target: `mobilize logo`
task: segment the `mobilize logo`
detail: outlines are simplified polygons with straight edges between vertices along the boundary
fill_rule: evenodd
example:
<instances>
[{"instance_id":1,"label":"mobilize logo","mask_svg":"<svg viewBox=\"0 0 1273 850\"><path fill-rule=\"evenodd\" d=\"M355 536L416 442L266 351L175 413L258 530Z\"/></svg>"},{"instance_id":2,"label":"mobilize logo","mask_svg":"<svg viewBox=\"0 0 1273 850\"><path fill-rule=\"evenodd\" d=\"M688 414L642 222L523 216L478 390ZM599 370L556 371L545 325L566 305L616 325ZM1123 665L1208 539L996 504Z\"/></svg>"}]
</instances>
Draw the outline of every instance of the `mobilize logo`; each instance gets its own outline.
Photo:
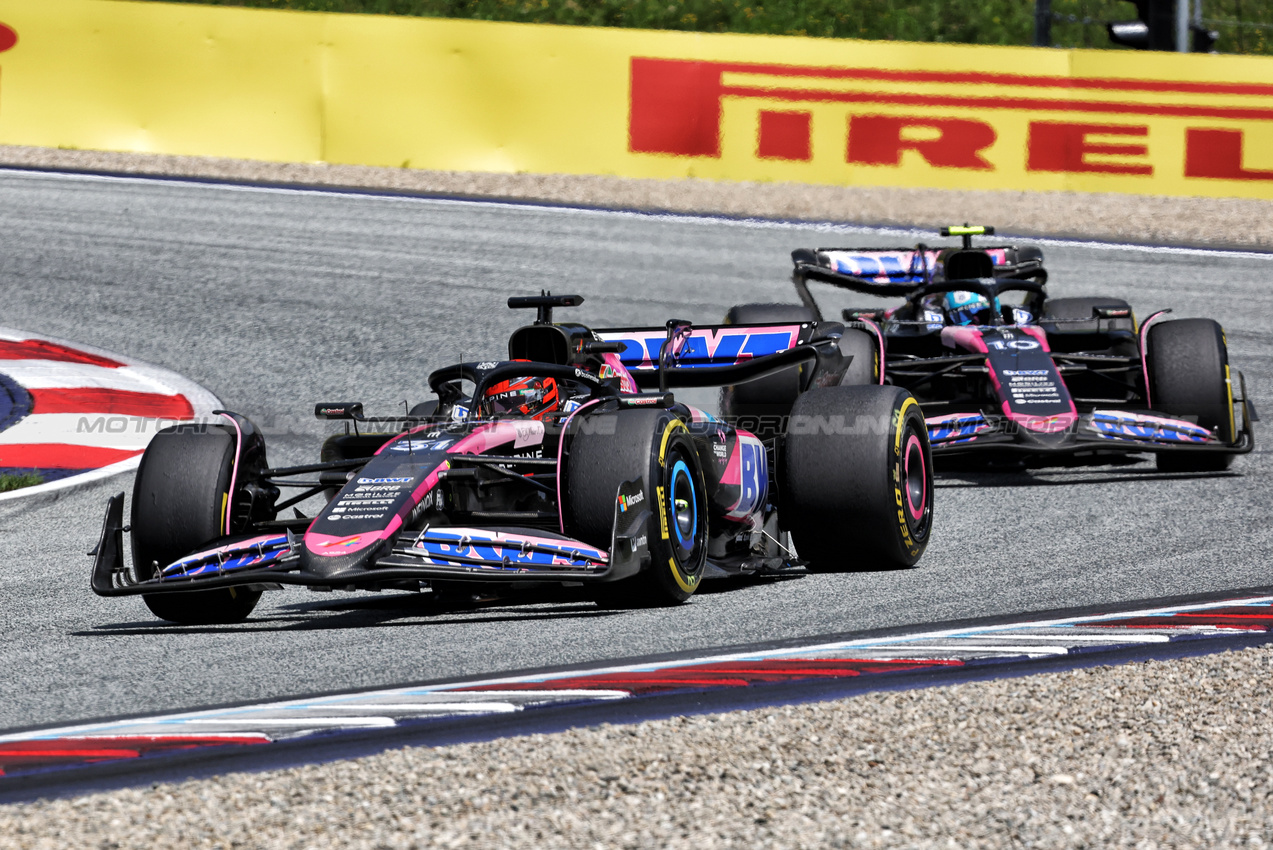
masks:
<instances>
[{"instance_id":1,"label":"mobilize logo","mask_svg":"<svg viewBox=\"0 0 1273 850\"><path fill-rule=\"evenodd\" d=\"M1015 122L1023 124L1025 171L1152 176L1163 161L1151 159L1151 149L1184 150L1179 177L1273 182L1273 171L1244 167L1244 130L1233 122L1273 122L1273 85L963 72L907 71L702 61L632 57L630 85L629 151L663 156L721 158L725 103L740 104L755 111L755 155L758 159L812 162L814 114L828 105L843 104L844 140L839 154L848 165L901 167L903 154L911 150L932 167L994 172L1008 153L993 148L1002 130ZM1148 119L1186 119L1186 127L1157 127L1151 141ZM881 107L908 109L907 114L879 114ZM985 118L995 116L999 129Z\"/></svg>"}]
</instances>

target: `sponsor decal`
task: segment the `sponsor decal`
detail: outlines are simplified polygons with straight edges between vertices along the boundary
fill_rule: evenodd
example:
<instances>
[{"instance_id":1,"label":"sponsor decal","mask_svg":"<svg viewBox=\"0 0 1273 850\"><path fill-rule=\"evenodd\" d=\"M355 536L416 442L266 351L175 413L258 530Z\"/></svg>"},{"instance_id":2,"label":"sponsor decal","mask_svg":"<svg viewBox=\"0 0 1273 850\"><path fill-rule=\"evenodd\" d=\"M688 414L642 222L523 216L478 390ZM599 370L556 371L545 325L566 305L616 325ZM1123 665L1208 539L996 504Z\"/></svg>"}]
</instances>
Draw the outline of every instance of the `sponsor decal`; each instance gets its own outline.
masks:
<instances>
[{"instance_id":1,"label":"sponsor decal","mask_svg":"<svg viewBox=\"0 0 1273 850\"><path fill-rule=\"evenodd\" d=\"M455 443L456 439L424 440L401 440L390 446L389 451L407 453L444 450Z\"/></svg>"},{"instance_id":2,"label":"sponsor decal","mask_svg":"<svg viewBox=\"0 0 1273 850\"><path fill-rule=\"evenodd\" d=\"M694 335L687 339L677 357L677 368L688 368L733 365L749 359L785 351L797 344L799 337L800 325L785 327L757 328L730 327L694 329ZM667 335L662 331L629 331L604 333L603 337L609 341L622 342L625 347L620 356L623 364L628 367L653 368Z\"/></svg>"},{"instance_id":3,"label":"sponsor decal","mask_svg":"<svg viewBox=\"0 0 1273 850\"><path fill-rule=\"evenodd\" d=\"M478 362L476 366L477 369L483 371L494 369L498 364L497 362L489 361Z\"/></svg>"},{"instance_id":4,"label":"sponsor decal","mask_svg":"<svg viewBox=\"0 0 1273 850\"><path fill-rule=\"evenodd\" d=\"M361 540L361 535L355 535L353 536L344 538L340 540L326 542L319 544L325 548L339 547L346 548L357 545Z\"/></svg>"},{"instance_id":5,"label":"sponsor decal","mask_svg":"<svg viewBox=\"0 0 1273 850\"><path fill-rule=\"evenodd\" d=\"M985 338L984 340L987 346L999 351L1014 350L1022 351L1035 350L1040 348L1040 344L1035 340L1026 338L1013 338L1010 337L1002 339L993 339Z\"/></svg>"},{"instance_id":6,"label":"sponsor decal","mask_svg":"<svg viewBox=\"0 0 1273 850\"><path fill-rule=\"evenodd\" d=\"M124 146L160 153L360 164L392 162L419 169L474 172L497 160L506 171L821 184L1269 197L1273 190L1273 77L1269 58L1052 50L1045 64L1029 48L900 44L825 39L519 25L526 37L509 39L502 23L337 15L323 17L223 7L206 12L218 38L188 24L190 12L162 3L102 12L103 26L86 23L88 0L43 0L6 6L21 9L22 36L0 29L3 69L5 103L40 106L6 110L4 131L10 144L37 137L50 146L89 148L100 142L100 121L50 120L89 100ZM474 103L518 102L520 118L490 131L490 117ZM126 68L65 58L91 55L132 56ZM457 54L484 73L453 73ZM258 131L245 138L234 119L246 116ZM383 44L420 44L420 50L385 51ZM606 111L579 109L585 103L614 104ZM376 55L376 73L366 73L368 55ZM371 98L392 108L362 109ZM145 118L165 115L161 130ZM157 39L167 50L146 50ZM349 84L330 86L332 74Z\"/></svg>"},{"instance_id":7,"label":"sponsor decal","mask_svg":"<svg viewBox=\"0 0 1273 850\"><path fill-rule=\"evenodd\" d=\"M541 444L544 433L544 426L542 422L536 421L515 421L514 426L516 437L514 444L515 448L521 448L529 444Z\"/></svg>"},{"instance_id":8,"label":"sponsor decal","mask_svg":"<svg viewBox=\"0 0 1273 850\"><path fill-rule=\"evenodd\" d=\"M1092 429L1102 436L1113 439L1127 439L1166 443L1204 443L1217 441L1214 435L1207 429L1186 421L1126 412L1097 410L1093 412L1090 423Z\"/></svg>"},{"instance_id":9,"label":"sponsor decal","mask_svg":"<svg viewBox=\"0 0 1273 850\"><path fill-rule=\"evenodd\" d=\"M930 418L926 420L930 441L935 444L949 442L967 442L976 435L983 432L993 430L993 426L989 424L981 414L951 414L944 416Z\"/></svg>"},{"instance_id":10,"label":"sponsor decal","mask_svg":"<svg viewBox=\"0 0 1273 850\"><path fill-rule=\"evenodd\" d=\"M605 551L575 541L529 538L473 529L458 530L432 530L415 542L412 547L413 553L423 557L427 562L442 566L456 563L455 558L469 559L464 565L475 566L472 561L482 562L482 566L493 569L523 570L528 567L542 567L601 568L607 562Z\"/></svg>"},{"instance_id":11,"label":"sponsor decal","mask_svg":"<svg viewBox=\"0 0 1273 850\"><path fill-rule=\"evenodd\" d=\"M631 507L641 503L645 500L645 496L644 492L639 492L630 496L620 495L618 499L619 506L621 511L625 512Z\"/></svg>"},{"instance_id":12,"label":"sponsor decal","mask_svg":"<svg viewBox=\"0 0 1273 850\"><path fill-rule=\"evenodd\" d=\"M1018 373L1008 377L1004 389L1014 405L1021 404L1060 404L1064 402L1059 384L1052 376L1046 373L1039 375L1025 375Z\"/></svg>"},{"instance_id":13,"label":"sponsor decal","mask_svg":"<svg viewBox=\"0 0 1273 850\"><path fill-rule=\"evenodd\" d=\"M660 530L661 538L665 540L669 539L667 518L666 501L663 487L660 485L656 487L656 502L659 508L658 512L660 520Z\"/></svg>"},{"instance_id":14,"label":"sponsor decal","mask_svg":"<svg viewBox=\"0 0 1273 850\"><path fill-rule=\"evenodd\" d=\"M357 478L357 484L382 484L409 483L413 481L413 478L407 477L395 477L391 478Z\"/></svg>"},{"instance_id":15,"label":"sponsor decal","mask_svg":"<svg viewBox=\"0 0 1273 850\"><path fill-rule=\"evenodd\" d=\"M755 180L757 175L802 175L811 182L863 181L883 185L977 185L982 187L1043 189L1112 187L1115 191L1180 194L1218 192L1208 181L1255 184L1241 195L1268 196L1255 185L1273 181L1273 162L1266 154L1273 131L1268 77L1208 82L1200 64L1190 76L1143 56L1135 68L1121 57L1086 57L1071 64L1084 71L1052 75L948 70L966 64L952 55L942 64L883 51L880 64L856 67L633 56L630 68L629 149L633 154L685 159L702 172L704 162L721 161L711 175Z\"/></svg>"}]
</instances>

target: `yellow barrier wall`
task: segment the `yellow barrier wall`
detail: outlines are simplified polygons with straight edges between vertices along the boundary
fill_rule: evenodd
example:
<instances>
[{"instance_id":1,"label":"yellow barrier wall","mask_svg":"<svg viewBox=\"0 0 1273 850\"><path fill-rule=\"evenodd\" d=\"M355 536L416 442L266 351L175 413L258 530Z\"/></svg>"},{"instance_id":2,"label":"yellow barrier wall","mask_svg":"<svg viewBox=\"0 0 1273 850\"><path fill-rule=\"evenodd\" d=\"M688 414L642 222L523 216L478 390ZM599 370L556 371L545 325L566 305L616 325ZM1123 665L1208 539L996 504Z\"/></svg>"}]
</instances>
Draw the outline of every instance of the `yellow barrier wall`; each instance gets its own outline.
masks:
<instances>
[{"instance_id":1,"label":"yellow barrier wall","mask_svg":"<svg viewBox=\"0 0 1273 850\"><path fill-rule=\"evenodd\" d=\"M1273 59L1112 51L1073 51L661 32L291 12L101 0L0 0L0 22L18 37L0 56L0 144L499 172L529 172L956 188L1067 190L1273 198ZM0 29L0 49L14 40Z\"/></svg>"}]
</instances>

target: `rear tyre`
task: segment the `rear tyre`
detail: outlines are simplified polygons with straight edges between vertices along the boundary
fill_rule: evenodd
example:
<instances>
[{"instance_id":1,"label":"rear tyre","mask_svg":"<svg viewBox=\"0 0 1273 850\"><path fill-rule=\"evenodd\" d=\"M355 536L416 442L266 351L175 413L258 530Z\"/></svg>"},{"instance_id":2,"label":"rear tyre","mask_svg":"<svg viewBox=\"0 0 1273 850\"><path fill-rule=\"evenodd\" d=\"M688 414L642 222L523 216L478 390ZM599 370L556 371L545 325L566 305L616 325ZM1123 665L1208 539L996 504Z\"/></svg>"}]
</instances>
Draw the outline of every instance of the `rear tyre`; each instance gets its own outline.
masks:
<instances>
[{"instance_id":1,"label":"rear tyre","mask_svg":"<svg viewBox=\"0 0 1273 850\"><path fill-rule=\"evenodd\" d=\"M931 533L934 488L931 456L926 425L919 405L909 392L894 386L844 386L809 390L794 405L779 467L782 521L791 532L799 556L816 572L863 560L912 567L923 554Z\"/></svg>"},{"instance_id":2,"label":"rear tyre","mask_svg":"<svg viewBox=\"0 0 1273 850\"><path fill-rule=\"evenodd\" d=\"M408 415L409 417L431 418L435 416L439 407L439 403L437 399L430 400L418 403L410 408Z\"/></svg>"},{"instance_id":3,"label":"rear tyre","mask_svg":"<svg viewBox=\"0 0 1273 850\"><path fill-rule=\"evenodd\" d=\"M1045 301L1041 323L1060 322L1060 331L1071 330L1076 333L1097 333L1099 320L1095 315L1096 308L1125 308L1131 310L1130 304L1123 299L1111 297L1073 297L1049 299ZM1134 319L1129 315L1126 321L1129 327L1134 326Z\"/></svg>"},{"instance_id":4,"label":"rear tyre","mask_svg":"<svg viewBox=\"0 0 1273 850\"><path fill-rule=\"evenodd\" d=\"M653 513L648 536L651 564L632 579L596 586L598 601L622 607L675 605L688 599L697 588L706 564L708 525L706 489L697 451L683 422L665 410L628 409L589 417L571 442L566 467L567 494L562 509L568 531L582 541L608 550L611 545L618 487L623 481L640 480L645 503Z\"/></svg>"},{"instance_id":5,"label":"rear tyre","mask_svg":"<svg viewBox=\"0 0 1273 850\"><path fill-rule=\"evenodd\" d=\"M725 418L750 431L763 440L776 438L782 431L781 423L800 393L800 367L794 367L742 384L723 387L721 393L721 412ZM806 306L770 303L741 304L730 308L724 319L724 324L741 326L779 322L804 323L814 321L813 312Z\"/></svg>"},{"instance_id":6,"label":"rear tyre","mask_svg":"<svg viewBox=\"0 0 1273 850\"><path fill-rule=\"evenodd\" d=\"M1147 365L1153 409L1173 417L1192 420L1202 427L1214 430L1218 438L1227 443L1234 442L1236 430L1225 335L1220 325L1211 319L1178 319L1154 325L1149 329L1147 344ZM1233 459L1231 454L1183 453L1159 453L1156 458L1157 469L1170 472L1209 472L1226 470Z\"/></svg>"},{"instance_id":7,"label":"rear tyre","mask_svg":"<svg viewBox=\"0 0 1273 850\"><path fill-rule=\"evenodd\" d=\"M153 578L160 569L225 533L225 514L236 507L229 491L236 439L231 430L223 426L181 425L159 431L145 451L135 480L131 516L133 559L137 574L142 580ZM237 623L245 619L255 607L262 592L239 587L193 592L143 595L144 603L158 618L185 625Z\"/></svg>"},{"instance_id":8,"label":"rear tyre","mask_svg":"<svg viewBox=\"0 0 1273 850\"><path fill-rule=\"evenodd\" d=\"M871 385L879 383L879 350L876 339L873 335L861 330L850 328L845 330L840 342L841 354L852 358L846 371L839 382L841 386L858 385Z\"/></svg>"},{"instance_id":9,"label":"rear tyre","mask_svg":"<svg viewBox=\"0 0 1273 850\"><path fill-rule=\"evenodd\" d=\"M1123 299L1111 297L1076 297L1045 300L1039 323L1048 336L1049 344L1053 351L1069 353L1081 351L1101 351L1121 347L1126 355L1134 354L1136 325L1131 306ZM1125 317L1100 319L1094 314L1097 308L1127 309L1128 313Z\"/></svg>"}]
</instances>

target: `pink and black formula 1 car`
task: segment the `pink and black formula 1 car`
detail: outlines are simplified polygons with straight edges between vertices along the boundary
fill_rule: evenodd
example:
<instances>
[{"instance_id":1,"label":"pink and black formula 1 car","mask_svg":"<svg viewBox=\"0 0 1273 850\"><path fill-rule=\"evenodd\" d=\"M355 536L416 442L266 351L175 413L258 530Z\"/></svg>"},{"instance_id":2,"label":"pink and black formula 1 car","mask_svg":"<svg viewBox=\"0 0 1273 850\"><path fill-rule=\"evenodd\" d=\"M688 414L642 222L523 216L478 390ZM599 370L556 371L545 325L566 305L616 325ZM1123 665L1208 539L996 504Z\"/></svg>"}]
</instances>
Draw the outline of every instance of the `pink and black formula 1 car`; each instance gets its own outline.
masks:
<instances>
[{"instance_id":1,"label":"pink and black formula 1 car","mask_svg":"<svg viewBox=\"0 0 1273 850\"><path fill-rule=\"evenodd\" d=\"M448 583L584 583L610 604L670 604L686 600L704 578L796 569L787 534L808 566L869 561L913 565L924 552L931 529L933 488L927 429L912 395L898 387L850 384L854 357L841 349L842 324L813 321L699 328L674 320L665 327L600 331L552 320L552 309L580 304L581 296L510 298L509 307L538 309L537 320L510 337L508 360L464 363L436 370L428 379L435 396L378 431L356 403L318 404L318 418L345 421L345 432L326 439L319 463L271 469L263 436L246 417L223 411L223 423L179 426L157 434L144 455L135 482L129 527L124 526L124 493L110 499L92 573L93 591L106 596L140 594L157 617L180 623L234 622L249 615L264 590L295 584L326 589L416 589ZM796 396L785 412L792 426L761 437L675 400L672 388L729 386L732 393L757 380L791 382ZM326 504L312 517L294 507L321 496ZM131 534L132 565L126 563L123 535Z\"/></svg>"},{"instance_id":2,"label":"pink and black formula 1 car","mask_svg":"<svg viewBox=\"0 0 1273 850\"><path fill-rule=\"evenodd\" d=\"M886 309L846 309L843 347L873 350L874 371L863 379L905 388L922 402L934 456L1032 466L1093 462L1138 452L1154 453L1160 471L1223 471L1234 456L1252 450L1254 408L1247 398L1242 374L1230 368L1224 332L1215 320L1195 318L1166 321L1166 309L1138 324L1128 302L1114 297L1048 298L1042 252L1035 247L972 247L972 236L995 233L991 227L944 227L942 236L962 235L962 246L939 248L794 250L794 283L803 305L752 305L747 319L822 320L809 282L820 282L862 294L905 297L904 304Z\"/></svg>"}]
</instances>

